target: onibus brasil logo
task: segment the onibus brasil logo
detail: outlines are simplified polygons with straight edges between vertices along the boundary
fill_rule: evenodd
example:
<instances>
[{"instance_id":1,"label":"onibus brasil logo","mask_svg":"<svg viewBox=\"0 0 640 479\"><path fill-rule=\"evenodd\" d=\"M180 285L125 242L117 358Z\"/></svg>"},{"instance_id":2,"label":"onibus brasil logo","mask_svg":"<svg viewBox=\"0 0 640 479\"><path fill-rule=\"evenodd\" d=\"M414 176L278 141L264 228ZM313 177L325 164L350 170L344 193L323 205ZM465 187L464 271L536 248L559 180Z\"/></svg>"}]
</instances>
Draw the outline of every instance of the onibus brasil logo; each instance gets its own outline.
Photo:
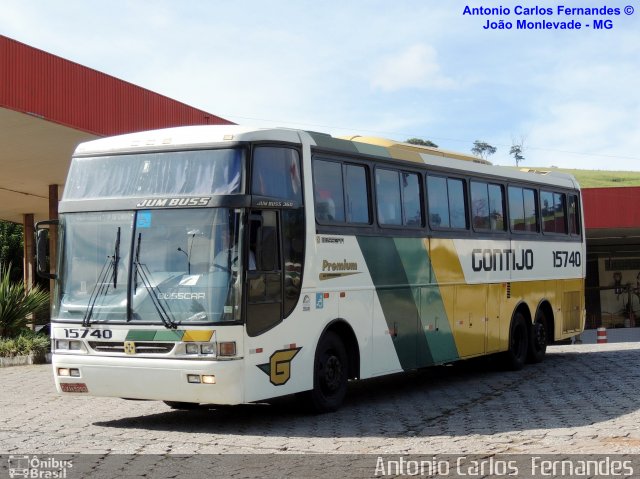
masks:
<instances>
[{"instance_id":1,"label":"onibus brasil logo","mask_svg":"<svg viewBox=\"0 0 640 479\"><path fill-rule=\"evenodd\" d=\"M62 460L51 457L41 458L37 456L21 455L10 455L8 459L9 473L9 478L62 479L67 478L68 470L73 467L73 460Z\"/></svg>"}]
</instances>

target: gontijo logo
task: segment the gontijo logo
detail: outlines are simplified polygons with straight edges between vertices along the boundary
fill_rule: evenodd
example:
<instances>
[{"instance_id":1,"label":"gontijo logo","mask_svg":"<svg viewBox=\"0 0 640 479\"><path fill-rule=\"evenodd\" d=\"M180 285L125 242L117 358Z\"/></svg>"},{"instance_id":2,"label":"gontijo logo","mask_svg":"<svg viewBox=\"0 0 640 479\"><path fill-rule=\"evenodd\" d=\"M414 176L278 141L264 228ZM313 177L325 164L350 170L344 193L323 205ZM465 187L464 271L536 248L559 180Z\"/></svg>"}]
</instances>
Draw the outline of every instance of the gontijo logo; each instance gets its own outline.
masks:
<instances>
[{"instance_id":1,"label":"gontijo logo","mask_svg":"<svg viewBox=\"0 0 640 479\"><path fill-rule=\"evenodd\" d=\"M301 349L301 347L291 347L293 348L275 351L270 357L269 363L261 364L256 366L268 375L271 383L275 386L280 386L285 384L291 378L291 362Z\"/></svg>"}]
</instances>

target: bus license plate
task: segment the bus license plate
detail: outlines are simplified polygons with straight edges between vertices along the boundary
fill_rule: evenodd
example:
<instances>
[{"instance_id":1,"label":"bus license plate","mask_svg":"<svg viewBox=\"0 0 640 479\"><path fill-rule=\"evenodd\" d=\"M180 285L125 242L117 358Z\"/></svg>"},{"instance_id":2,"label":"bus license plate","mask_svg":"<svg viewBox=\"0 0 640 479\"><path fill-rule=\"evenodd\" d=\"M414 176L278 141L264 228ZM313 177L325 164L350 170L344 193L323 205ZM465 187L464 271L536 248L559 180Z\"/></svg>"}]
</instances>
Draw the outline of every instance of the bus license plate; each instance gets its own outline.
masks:
<instances>
[{"instance_id":1,"label":"bus license plate","mask_svg":"<svg viewBox=\"0 0 640 479\"><path fill-rule=\"evenodd\" d=\"M62 383L60 384L62 392L75 393L88 393L88 389L85 383Z\"/></svg>"}]
</instances>

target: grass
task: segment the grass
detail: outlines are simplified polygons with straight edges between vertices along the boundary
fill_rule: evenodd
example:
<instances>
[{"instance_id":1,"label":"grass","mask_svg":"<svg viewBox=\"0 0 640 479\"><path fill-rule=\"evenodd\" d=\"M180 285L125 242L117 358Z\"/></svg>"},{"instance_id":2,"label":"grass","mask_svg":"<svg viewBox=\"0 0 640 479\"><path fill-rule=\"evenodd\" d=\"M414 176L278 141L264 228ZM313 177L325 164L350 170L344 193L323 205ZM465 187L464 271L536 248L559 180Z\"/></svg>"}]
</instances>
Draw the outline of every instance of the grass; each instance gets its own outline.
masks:
<instances>
[{"instance_id":1,"label":"grass","mask_svg":"<svg viewBox=\"0 0 640 479\"><path fill-rule=\"evenodd\" d=\"M554 168L539 168L531 167L535 169L557 171L572 174L578 181L581 188L617 187L640 186L640 172L630 171L589 170Z\"/></svg>"}]
</instances>

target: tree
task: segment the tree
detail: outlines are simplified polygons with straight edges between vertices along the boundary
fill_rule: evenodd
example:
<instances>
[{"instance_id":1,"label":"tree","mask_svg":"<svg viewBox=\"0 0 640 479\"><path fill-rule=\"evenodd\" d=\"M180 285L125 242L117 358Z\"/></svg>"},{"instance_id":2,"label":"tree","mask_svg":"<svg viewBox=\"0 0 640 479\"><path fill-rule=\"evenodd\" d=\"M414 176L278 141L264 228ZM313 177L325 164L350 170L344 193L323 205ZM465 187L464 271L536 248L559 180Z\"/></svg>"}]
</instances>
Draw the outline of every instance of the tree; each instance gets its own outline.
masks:
<instances>
[{"instance_id":1,"label":"tree","mask_svg":"<svg viewBox=\"0 0 640 479\"><path fill-rule=\"evenodd\" d=\"M49 297L48 292L41 290L39 286L35 286L27 291L21 278L19 281L11 281L11 264L0 267L0 337L5 338L9 338L17 336L26 326L29 315L38 313L46 309L49 304Z\"/></svg>"},{"instance_id":2,"label":"tree","mask_svg":"<svg viewBox=\"0 0 640 479\"><path fill-rule=\"evenodd\" d=\"M525 159L523 155L524 149L524 140L526 139L522 135L519 140L519 141L512 136L512 145L509 154L514 157L516 163L516 167L518 167L520 162Z\"/></svg>"},{"instance_id":3,"label":"tree","mask_svg":"<svg viewBox=\"0 0 640 479\"><path fill-rule=\"evenodd\" d=\"M0 221L0 267L7 268L9 264L15 265L10 271L11 281L18 281L22 280L23 274L23 227L18 224L10 222Z\"/></svg>"},{"instance_id":4,"label":"tree","mask_svg":"<svg viewBox=\"0 0 640 479\"><path fill-rule=\"evenodd\" d=\"M438 148L438 145L429 140L425 140L418 138L411 138L406 140L406 144L407 143L415 145L425 146L429 147Z\"/></svg>"},{"instance_id":5,"label":"tree","mask_svg":"<svg viewBox=\"0 0 640 479\"><path fill-rule=\"evenodd\" d=\"M472 144L474 145L471 151L474 155L485 160L491 155L493 155L497 150L497 148L483 141L477 140Z\"/></svg>"}]
</instances>

